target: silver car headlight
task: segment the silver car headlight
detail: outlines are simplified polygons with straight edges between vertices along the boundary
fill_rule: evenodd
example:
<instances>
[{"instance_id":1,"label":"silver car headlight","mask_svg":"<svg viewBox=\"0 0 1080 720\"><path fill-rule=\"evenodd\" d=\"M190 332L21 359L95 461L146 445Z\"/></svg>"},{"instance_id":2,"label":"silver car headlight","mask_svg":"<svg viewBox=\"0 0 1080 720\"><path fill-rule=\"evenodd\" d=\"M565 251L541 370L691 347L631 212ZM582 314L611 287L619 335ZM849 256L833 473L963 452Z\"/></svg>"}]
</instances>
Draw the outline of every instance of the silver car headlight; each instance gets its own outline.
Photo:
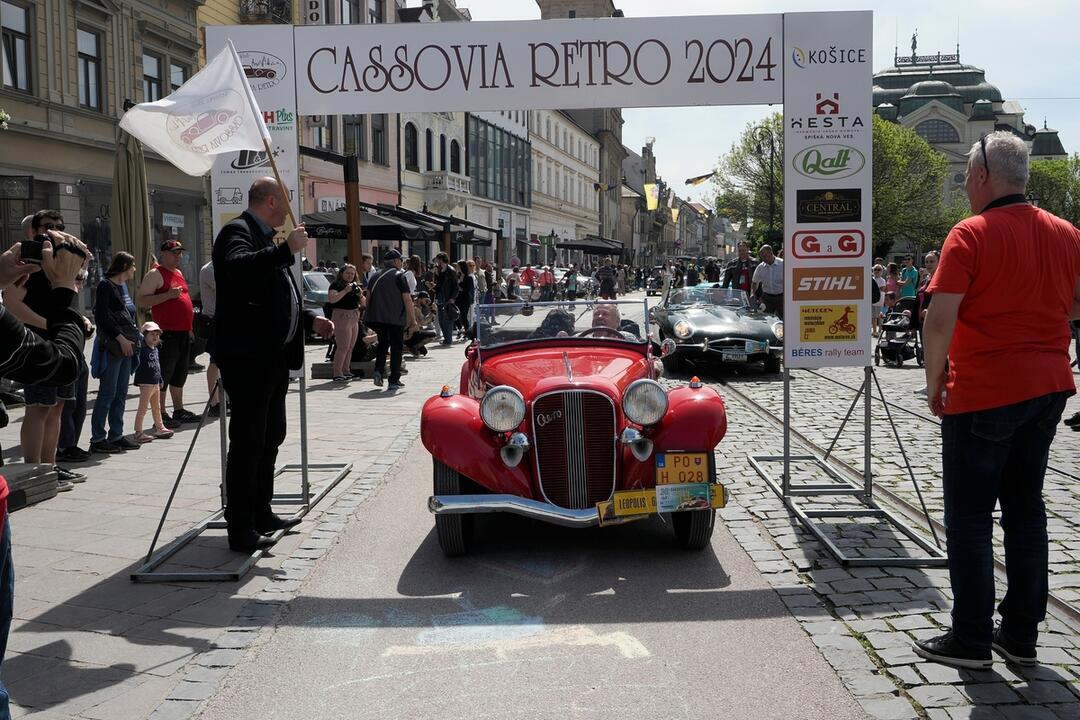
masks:
<instances>
[{"instance_id":1,"label":"silver car headlight","mask_svg":"<svg viewBox=\"0 0 1080 720\"><path fill-rule=\"evenodd\" d=\"M784 336L784 326L782 320L773 324L772 330L777 339L783 340Z\"/></svg>"},{"instance_id":2,"label":"silver car headlight","mask_svg":"<svg viewBox=\"0 0 1080 720\"><path fill-rule=\"evenodd\" d=\"M640 379L630 384L623 396L623 410L627 418L638 425L647 426L656 424L663 418L668 409L668 398L667 393L661 385L655 381L647 379Z\"/></svg>"},{"instance_id":3,"label":"silver car headlight","mask_svg":"<svg viewBox=\"0 0 1080 720\"><path fill-rule=\"evenodd\" d=\"M490 429L497 432L508 432L518 428L525 416L525 404L524 399L520 392L510 386L501 385L490 389L481 400L480 411L483 422Z\"/></svg>"},{"instance_id":4,"label":"silver car headlight","mask_svg":"<svg viewBox=\"0 0 1080 720\"><path fill-rule=\"evenodd\" d=\"M693 330L690 324L684 320L678 320L673 327L673 331L676 336L681 339L687 339L693 334Z\"/></svg>"}]
</instances>

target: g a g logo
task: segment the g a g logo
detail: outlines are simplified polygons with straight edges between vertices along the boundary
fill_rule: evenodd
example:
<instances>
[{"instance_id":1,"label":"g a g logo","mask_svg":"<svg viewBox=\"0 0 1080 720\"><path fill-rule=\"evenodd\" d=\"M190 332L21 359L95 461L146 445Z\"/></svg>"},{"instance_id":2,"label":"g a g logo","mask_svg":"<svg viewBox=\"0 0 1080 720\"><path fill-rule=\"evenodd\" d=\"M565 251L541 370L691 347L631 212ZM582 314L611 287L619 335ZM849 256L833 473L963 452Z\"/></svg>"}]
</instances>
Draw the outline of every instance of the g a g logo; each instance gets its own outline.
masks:
<instances>
[{"instance_id":1,"label":"g a g logo","mask_svg":"<svg viewBox=\"0 0 1080 720\"><path fill-rule=\"evenodd\" d=\"M864 256L866 243L864 233L859 230L818 230L813 231L797 231L792 237L791 251L795 257L802 259L843 258L858 258Z\"/></svg>"},{"instance_id":2,"label":"g a g logo","mask_svg":"<svg viewBox=\"0 0 1080 720\"><path fill-rule=\"evenodd\" d=\"M857 174L865 165L865 156L857 149L846 145L832 144L823 144L804 149L795 155L792 166L799 174L812 179L839 179Z\"/></svg>"}]
</instances>

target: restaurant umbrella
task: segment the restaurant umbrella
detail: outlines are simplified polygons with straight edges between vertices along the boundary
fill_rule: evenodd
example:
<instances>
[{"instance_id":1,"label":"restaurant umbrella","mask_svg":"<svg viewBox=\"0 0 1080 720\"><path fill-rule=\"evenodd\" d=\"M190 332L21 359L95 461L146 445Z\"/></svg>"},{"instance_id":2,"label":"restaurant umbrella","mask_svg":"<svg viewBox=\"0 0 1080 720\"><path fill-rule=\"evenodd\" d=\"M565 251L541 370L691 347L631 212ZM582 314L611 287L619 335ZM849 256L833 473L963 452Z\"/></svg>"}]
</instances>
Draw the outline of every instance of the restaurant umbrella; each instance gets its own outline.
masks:
<instances>
[{"instance_id":1,"label":"restaurant umbrella","mask_svg":"<svg viewBox=\"0 0 1080 720\"><path fill-rule=\"evenodd\" d=\"M122 250L134 255L136 272L134 283L140 283L149 268L152 255L152 244L153 230L151 220L143 150L139 141L120 128L117 142L110 213L113 256Z\"/></svg>"}]
</instances>

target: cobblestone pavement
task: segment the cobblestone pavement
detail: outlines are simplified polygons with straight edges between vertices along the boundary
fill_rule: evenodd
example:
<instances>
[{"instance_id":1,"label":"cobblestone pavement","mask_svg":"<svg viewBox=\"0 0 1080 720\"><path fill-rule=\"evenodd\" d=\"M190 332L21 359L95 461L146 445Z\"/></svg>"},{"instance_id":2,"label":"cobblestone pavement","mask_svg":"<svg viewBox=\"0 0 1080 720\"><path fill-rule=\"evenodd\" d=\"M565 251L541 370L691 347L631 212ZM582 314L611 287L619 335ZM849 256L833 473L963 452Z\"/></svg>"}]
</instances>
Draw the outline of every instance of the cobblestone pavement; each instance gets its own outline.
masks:
<instances>
[{"instance_id":1,"label":"cobblestone pavement","mask_svg":"<svg viewBox=\"0 0 1080 720\"><path fill-rule=\"evenodd\" d=\"M16 580L14 622L2 671L16 717L116 720L189 717L217 688L219 682L297 589L363 499L374 490L419 432L419 409L428 396L460 368L462 346L433 350L427 358L409 362L408 389L394 397L362 381L343 386L316 380L308 382L309 441L311 462L354 462L352 473L306 516L297 533L287 535L237 583L132 584L128 577L145 555L166 499L192 437L194 425L184 426L171 441L154 441L134 452L70 466L86 474L88 480L56 498L13 512L11 519ZM162 545L220 507L218 426L214 420L200 436L162 536ZM244 558L227 550L223 531L208 531L172 559L163 569L236 568ZM287 399L290 434L279 456L279 463L299 462L298 403L295 384ZM0 435L7 459L17 458L22 409L11 409L12 423ZM203 373L190 376L185 394L191 409L200 411L208 396ZM297 492L300 476L291 472L276 483L278 492ZM138 395L129 397L124 423L130 433ZM308 363L321 360L324 346L309 348ZM317 488L329 478L312 472L312 484ZM83 447L90 433L89 417L83 433ZM96 380L91 382L90 402L94 399Z\"/></svg>"},{"instance_id":2,"label":"cobblestone pavement","mask_svg":"<svg viewBox=\"0 0 1080 720\"><path fill-rule=\"evenodd\" d=\"M980 718L1080 718L1080 634L1056 618L1048 618L1041 630L1038 667L1021 669L997 661L991 671L959 670L923 661L911 651L911 641L936 635L950 624L951 593L945 568L842 567L784 506L748 464L747 454L780 453L782 432L726 388L718 387L729 407L729 430L717 453L717 470L731 485L733 501L721 513L725 522L868 714L880 719L923 718L939 719ZM828 444L855 393L800 372L794 385L798 406L793 413L793 425L817 443ZM901 423L900 431L933 512L940 518L940 453L935 426L920 421ZM891 528L865 521L836 522L829 536L851 554L897 555L918 554L916 546ZM730 387L750 395L756 403L778 412L782 409L782 387L777 377L753 371L723 377ZM911 486L897 452L876 440L873 453L880 483L901 493ZM886 396L918 413L922 404L911 393L921 374L879 371ZM1061 589L1062 562L1074 562L1079 535L1063 538L1066 522L1059 523L1055 537L1056 586ZM862 439L854 427L839 439L838 456L861 467ZM1056 478L1047 490L1058 519L1077 509L1066 507L1073 492L1066 482ZM1065 464L1074 439L1060 436L1055 448L1055 461ZM797 466L792 471L794 483L825 479L811 469ZM826 370L831 377L858 384L862 370ZM883 434L884 413L875 408L875 438ZM835 499L813 507L851 507L851 500ZM794 454L811 451L795 442Z\"/></svg>"}]
</instances>

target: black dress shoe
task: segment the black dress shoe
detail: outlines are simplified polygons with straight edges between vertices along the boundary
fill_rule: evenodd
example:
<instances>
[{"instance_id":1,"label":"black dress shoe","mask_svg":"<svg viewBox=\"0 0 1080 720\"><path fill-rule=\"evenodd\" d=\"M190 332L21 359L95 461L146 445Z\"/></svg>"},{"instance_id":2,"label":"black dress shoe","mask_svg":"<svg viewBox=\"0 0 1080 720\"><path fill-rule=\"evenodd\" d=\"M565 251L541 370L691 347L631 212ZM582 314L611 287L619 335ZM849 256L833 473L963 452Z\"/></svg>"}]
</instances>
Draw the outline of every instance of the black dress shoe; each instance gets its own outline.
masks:
<instances>
[{"instance_id":1,"label":"black dress shoe","mask_svg":"<svg viewBox=\"0 0 1080 720\"><path fill-rule=\"evenodd\" d=\"M958 640L951 631L942 635L923 641L916 641L913 645L913 649L916 654L928 660L952 666L974 669L987 669L991 667L993 662L990 649L980 650L971 647Z\"/></svg>"},{"instance_id":2,"label":"black dress shoe","mask_svg":"<svg viewBox=\"0 0 1080 720\"><path fill-rule=\"evenodd\" d=\"M1023 666L1035 666L1038 662L1036 644L1022 644L1014 641L1002 632L1000 625L994 632L992 644L992 649L1008 661Z\"/></svg>"},{"instance_id":3,"label":"black dress shoe","mask_svg":"<svg viewBox=\"0 0 1080 720\"><path fill-rule=\"evenodd\" d=\"M275 541L271 538L261 534L254 530L239 532L229 532L228 537L229 548L234 551L246 554L251 554L259 550L265 549L274 545Z\"/></svg>"},{"instance_id":4,"label":"black dress shoe","mask_svg":"<svg viewBox=\"0 0 1080 720\"><path fill-rule=\"evenodd\" d=\"M1075 428L1080 426L1080 412L1078 412L1063 421L1065 425Z\"/></svg>"},{"instance_id":5,"label":"black dress shoe","mask_svg":"<svg viewBox=\"0 0 1080 720\"><path fill-rule=\"evenodd\" d=\"M301 518L283 518L275 514L272 514L256 524L256 529L261 533L268 535L279 530L288 530L300 524Z\"/></svg>"}]
</instances>

